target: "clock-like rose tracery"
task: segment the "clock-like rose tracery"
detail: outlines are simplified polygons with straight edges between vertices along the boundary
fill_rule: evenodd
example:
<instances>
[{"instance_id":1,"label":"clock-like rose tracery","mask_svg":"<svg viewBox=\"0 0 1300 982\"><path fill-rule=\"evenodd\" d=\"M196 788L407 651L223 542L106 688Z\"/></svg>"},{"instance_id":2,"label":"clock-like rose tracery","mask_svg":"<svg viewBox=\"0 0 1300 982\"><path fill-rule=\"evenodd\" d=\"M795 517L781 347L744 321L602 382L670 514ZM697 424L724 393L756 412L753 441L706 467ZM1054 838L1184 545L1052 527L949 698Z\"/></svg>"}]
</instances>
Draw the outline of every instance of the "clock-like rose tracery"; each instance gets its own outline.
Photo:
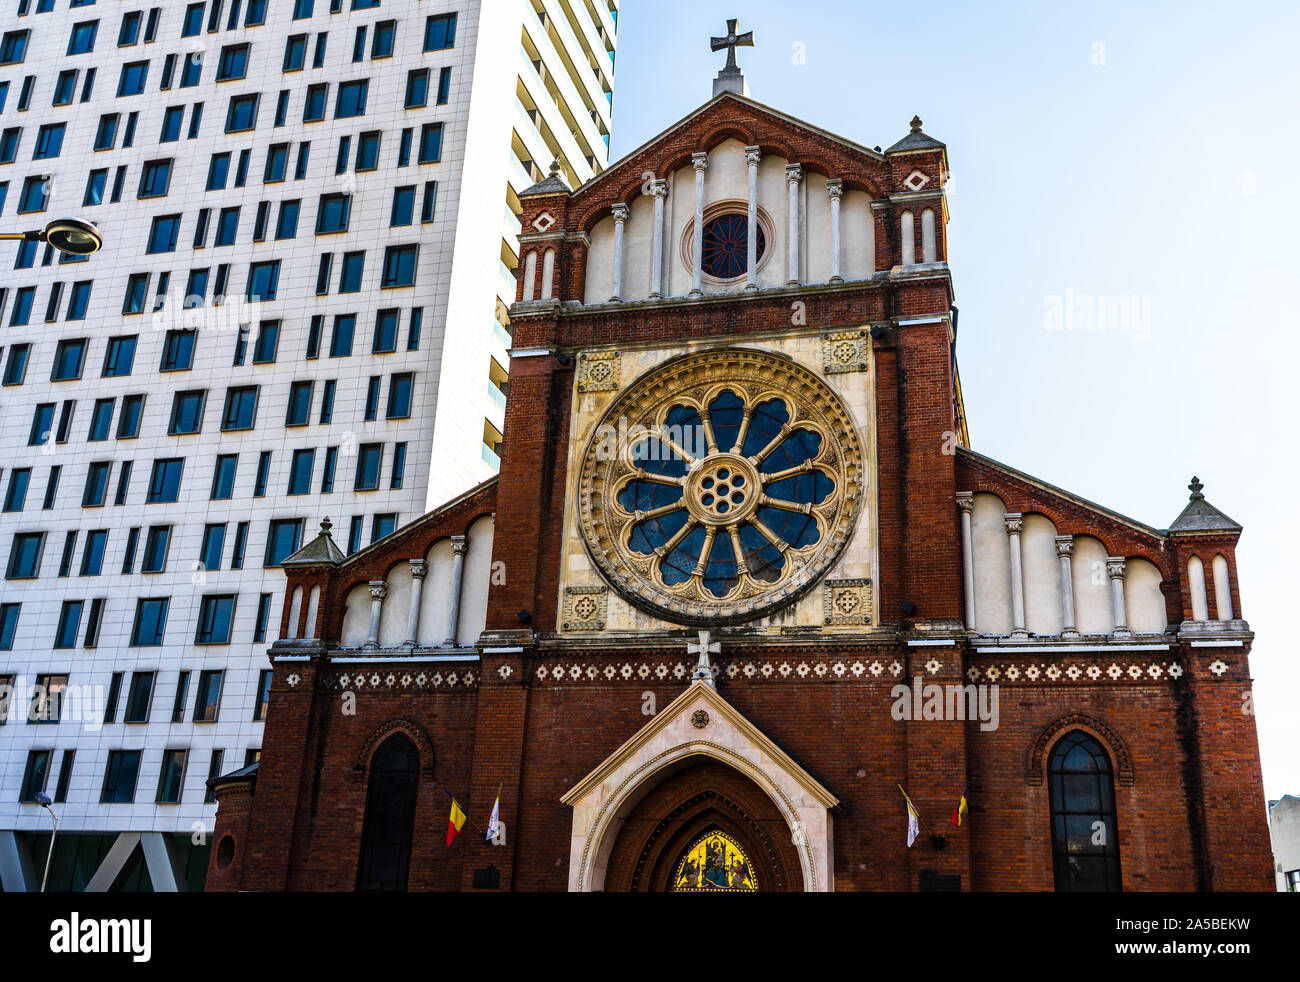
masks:
<instances>
[{"instance_id":1,"label":"clock-like rose tracery","mask_svg":"<svg viewBox=\"0 0 1300 982\"><path fill-rule=\"evenodd\" d=\"M667 618L688 623L714 623L749 619L792 599L829 568L850 534L862 499L863 469L859 441L845 407L818 376L783 357L741 348L687 356L656 369L633 385L610 407L589 444L583 466L582 525L588 549L605 574L630 600Z\"/></svg>"}]
</instances>

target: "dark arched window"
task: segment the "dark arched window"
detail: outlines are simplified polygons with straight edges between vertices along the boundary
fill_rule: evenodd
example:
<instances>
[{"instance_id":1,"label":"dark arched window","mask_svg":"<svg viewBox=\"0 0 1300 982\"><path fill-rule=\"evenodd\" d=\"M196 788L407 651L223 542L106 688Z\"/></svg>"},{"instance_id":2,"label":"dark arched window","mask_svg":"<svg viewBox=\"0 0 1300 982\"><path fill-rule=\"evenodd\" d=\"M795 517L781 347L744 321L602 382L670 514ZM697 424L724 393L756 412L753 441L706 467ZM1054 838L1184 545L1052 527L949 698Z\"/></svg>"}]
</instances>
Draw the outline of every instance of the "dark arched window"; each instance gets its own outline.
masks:
<instances>
[{"instance_id":1,"label":"dark arched window","mask_svg":"<svg viewBox=\"0 0 1300 982\"><path fill-rule=\"evenodd\" d=\"M1057 891L1082 892L1120 891L1121 887L1119 849L1112 770L1108 755L1098 742L1084 732L1072 731L1064 736L1053 749L1048 767L1051 807L1055 887Z\"/></svg>"},{"instance_id":2,"label":"dark arched window","mask_svg":"<svg viewBox=\"0 0 1300 982\"><path fill-rule=\"evenodd\" d=\"M359 891L405 891L407 884L417 789L419 763L416 748L406 736L398 733L384 742L374 756L371 763L358 873L357 887Z\"/></svg>"}]
</instances>

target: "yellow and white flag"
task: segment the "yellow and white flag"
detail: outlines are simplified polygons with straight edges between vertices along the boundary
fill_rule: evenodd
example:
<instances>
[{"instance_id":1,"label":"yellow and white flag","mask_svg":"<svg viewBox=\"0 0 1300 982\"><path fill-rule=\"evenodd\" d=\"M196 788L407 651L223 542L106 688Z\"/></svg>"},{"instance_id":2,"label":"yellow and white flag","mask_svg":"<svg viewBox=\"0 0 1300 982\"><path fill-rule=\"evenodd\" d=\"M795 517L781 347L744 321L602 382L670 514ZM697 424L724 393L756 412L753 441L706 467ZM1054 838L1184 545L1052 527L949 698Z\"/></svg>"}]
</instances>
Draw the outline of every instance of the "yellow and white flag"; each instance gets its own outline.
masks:
<instances>
[{"instance_id":1,"label":"yellow and white flag","mask_svg":"<svg viewBox=\"0 0 1300 982\"><path fill-rule=\"evenodd\" d=\"M488 820L484 837L489 844L496 844L501 832L499 811L500 801L500 786L490 816Z\"/></svg>"}]
</instances>

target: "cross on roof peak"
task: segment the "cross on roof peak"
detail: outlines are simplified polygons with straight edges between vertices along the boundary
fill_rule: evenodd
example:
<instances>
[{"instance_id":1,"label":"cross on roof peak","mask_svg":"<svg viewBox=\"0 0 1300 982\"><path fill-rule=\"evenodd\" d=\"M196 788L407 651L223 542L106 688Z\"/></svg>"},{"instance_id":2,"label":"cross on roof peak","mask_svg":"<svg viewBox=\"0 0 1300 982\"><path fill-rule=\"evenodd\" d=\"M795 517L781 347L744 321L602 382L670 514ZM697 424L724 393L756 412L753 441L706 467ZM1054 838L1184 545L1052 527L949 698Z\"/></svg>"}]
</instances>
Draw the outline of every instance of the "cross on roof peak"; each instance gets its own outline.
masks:
<instances>
[{"instance_id":1,"label":"cross on roof peak","mask_svg":"<svg viewBox=\"0 0 1300 982\"><path fill-rule=\"evenodd\" d=\"M736 48L740 46L754 47L753 32L738 33L738 19L728 19L727 24L727 35L723 37L711 37L711 50L718 51L724 48L728 49L728 59L723 71L739 71L736 59Z\"/></svg>"}]
</instances>

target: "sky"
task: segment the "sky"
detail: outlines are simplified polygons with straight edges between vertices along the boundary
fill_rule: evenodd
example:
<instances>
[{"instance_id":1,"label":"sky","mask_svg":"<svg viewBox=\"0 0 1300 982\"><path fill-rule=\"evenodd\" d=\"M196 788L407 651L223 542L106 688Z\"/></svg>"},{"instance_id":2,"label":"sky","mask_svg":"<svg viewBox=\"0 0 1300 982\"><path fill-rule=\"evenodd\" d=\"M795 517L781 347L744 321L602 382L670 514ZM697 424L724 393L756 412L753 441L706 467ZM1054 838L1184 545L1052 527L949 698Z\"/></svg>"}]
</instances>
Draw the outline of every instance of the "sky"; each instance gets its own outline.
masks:
<instances>
[{"instance_id":1,"label":"sky","mask_svg":"<svg viewBox=\"0 0 1300 982\"><path fill-rule=\"evenodd\" d=\"M1286 639L1295 602L1296 424L1289 418L1300 340L1294 231L1300 218L1300 187L1291 171L1300 155L1300 63L1293 50L1300 33L1300 3L1280 2L937 2L911 5L817 0L622 0L620 16L611 153L620 158L705 102L725 54L709 52L709 36L723 34L730 16L755 33L756 47L738 52L753 98L864 145L887 147L905 135L914 113L923 119L925 132L947 144L951 169L949 255L960 313L958 356L973 449L1155 527L1166 528L1186 505L1191 475L1200 476L1208 500L1245 527L1236 553L1244 617L1256 633L1251 659L1266 797L1300 793L1300 655ZM1127 316L1103 324L1053 323L1051 314L1083 299L1122 298Z\"/></svg>"}]
</instances>

